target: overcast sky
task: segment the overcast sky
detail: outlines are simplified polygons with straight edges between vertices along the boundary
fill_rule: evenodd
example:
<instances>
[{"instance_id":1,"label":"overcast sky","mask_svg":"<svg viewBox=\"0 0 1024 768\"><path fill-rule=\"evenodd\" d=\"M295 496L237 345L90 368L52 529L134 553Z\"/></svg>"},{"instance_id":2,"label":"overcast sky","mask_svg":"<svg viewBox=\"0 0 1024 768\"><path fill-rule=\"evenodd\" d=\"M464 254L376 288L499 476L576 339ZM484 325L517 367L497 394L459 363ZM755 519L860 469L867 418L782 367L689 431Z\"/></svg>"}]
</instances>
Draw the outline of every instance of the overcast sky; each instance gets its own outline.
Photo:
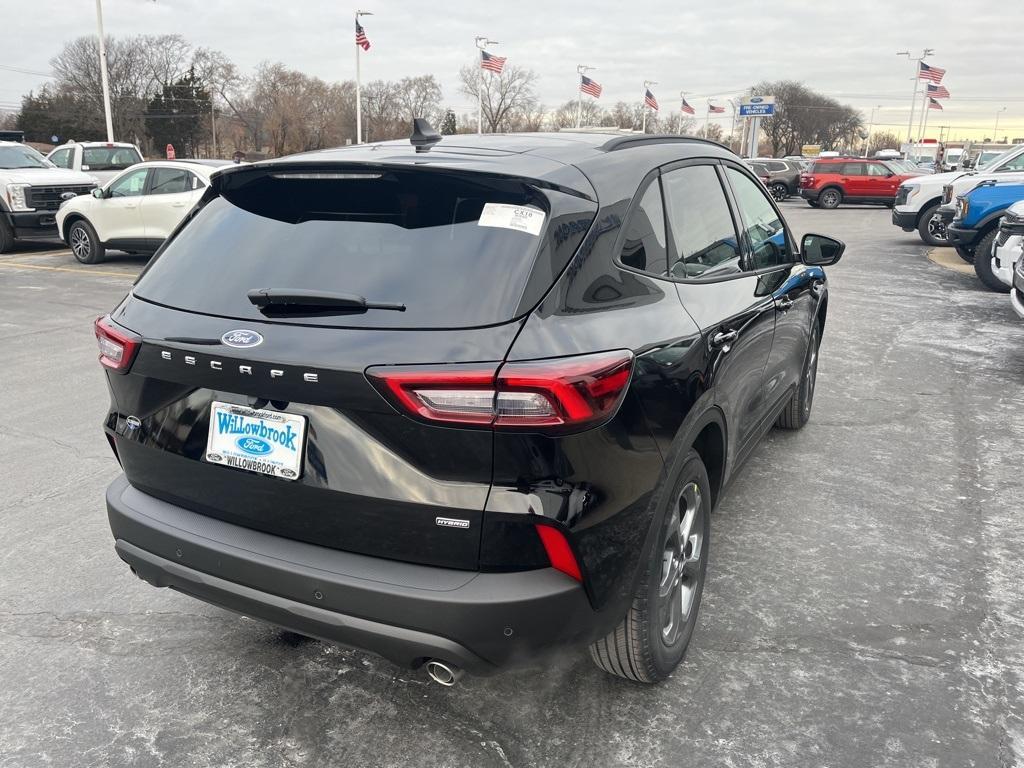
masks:
<instances>
[{"instance_id":1,"label":"overcast sky","mask_svg":"<svg viewBox=\"0 0 1024 768\"><path fill-rule=\"evenodd\" d=\"M702 118L708 97L730 98L761 79L795 79L864 111L866 121L873 107L880 104L875 123L906 131L914 68L896 51L910 49L917 56L925 45L937 51L928 62L948 70L943 83L953 95L942 112L931 112L929 126L951 125L954 137L991 135L998 109L1007 108L999 118L1000 136L1024 137L1024 60L1022 56L1023 0L986 3L975 0L934 0L912 3L889 0L743 0L591 2L519 0L515 2L359 0L375 14L362 20L373 49L362 58L364 80L433 73L441 80L446 100L459 114L476 108L458 89L458 68L474 58L473 37L484 34L501 42L492 51L539 73L538 90L544 104L554 107L575 96L577 63L598 67L591 76L604 86L603 105L641 98L643 80L650 79L663 111L678 109L681 89ZM221 49L246 72L267 59L330 80L354 78L353 5L325 0L104 0L105 27L109 35L179 32L196 45ZM0 66L45 72L64 40L96 31L92 0L49 0L44 16L20 14L0 27ZM21 94L46 81L46 77L0 69L0 107L17 106Z\"/></svg>"}]
</instances>

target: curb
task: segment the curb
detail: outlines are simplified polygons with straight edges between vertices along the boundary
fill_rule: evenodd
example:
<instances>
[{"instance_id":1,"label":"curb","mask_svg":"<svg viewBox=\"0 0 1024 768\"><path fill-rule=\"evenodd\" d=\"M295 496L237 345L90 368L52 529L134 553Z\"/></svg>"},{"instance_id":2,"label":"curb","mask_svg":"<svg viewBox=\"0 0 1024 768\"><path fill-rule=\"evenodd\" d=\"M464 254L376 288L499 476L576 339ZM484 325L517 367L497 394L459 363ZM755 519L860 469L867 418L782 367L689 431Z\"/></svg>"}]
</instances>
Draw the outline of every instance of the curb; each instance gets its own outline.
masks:
<instances>
[{"instance_id":1,"label":"curb","mask_svg":"<svg viewBox=\"0 0 1024 768\"><path fill-rule=\"evenodd\" d=\"M939 266L961 274L975 276L975 271L973 265L966 263L957 255L955 250L951 247L931 248L926 255L931 262Z\"/></svg>"}]
</instances>

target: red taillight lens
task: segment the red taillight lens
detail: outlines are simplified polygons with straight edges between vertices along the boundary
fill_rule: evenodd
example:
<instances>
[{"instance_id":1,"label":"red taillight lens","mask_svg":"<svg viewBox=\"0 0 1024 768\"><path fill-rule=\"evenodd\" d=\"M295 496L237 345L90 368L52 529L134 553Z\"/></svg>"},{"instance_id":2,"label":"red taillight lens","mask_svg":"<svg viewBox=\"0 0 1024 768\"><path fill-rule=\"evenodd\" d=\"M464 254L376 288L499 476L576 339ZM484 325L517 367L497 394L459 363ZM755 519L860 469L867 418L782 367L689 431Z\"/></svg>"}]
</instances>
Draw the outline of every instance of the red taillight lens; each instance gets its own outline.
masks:
<instances>
[{"instance_id":1,"label":"red taillight lens","mask_svg":"<svg viewBox=\"0 0 1024 768\"><path fill-rule=\"evenodd\" d=\"M94 324L94 331L99 347L99 360L102 365L113 371L121 373L127 372L141 344L142 338L115 324L108 316L97 318Z\"/></svg>"},{"instance_id":2,"label":"red taillight lens","mask_svg":"<svg viewBox=\"0 0 1024 768\"><path fill-rule=\"evenodd\" d=\"M498 366L390 367L375 367L367 370L368 378L404 411L430 421L506 429L521 428L572 431L599 423L614 413L624 395L632 371L633 355L628 351L616 351L576 357L513 363Z\"/></svg>"},{"instance_id":3,"label":"red taillight lens","mask_svg":"<svg viewBox=\"0 0 1024 768\"><path fill-rule=\"evenodd\" d=\"M568 575L578 581L582 582L582 575L576 558L567 540L561 530L551 525L537 524L535 527L552 567Z\"/></svg>"}]
</instances>

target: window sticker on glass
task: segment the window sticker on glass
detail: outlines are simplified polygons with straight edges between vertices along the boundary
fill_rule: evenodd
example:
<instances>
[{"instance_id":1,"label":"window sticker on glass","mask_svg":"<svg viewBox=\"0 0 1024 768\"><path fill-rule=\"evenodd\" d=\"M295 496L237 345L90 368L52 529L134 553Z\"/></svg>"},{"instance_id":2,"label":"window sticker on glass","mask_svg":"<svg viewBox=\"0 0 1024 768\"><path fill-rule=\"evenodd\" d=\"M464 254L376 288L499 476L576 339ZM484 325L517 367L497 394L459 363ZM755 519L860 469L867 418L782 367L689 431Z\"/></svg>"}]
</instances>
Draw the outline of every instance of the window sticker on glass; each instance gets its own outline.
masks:
<instances>
[{"instance_id":1,"label":"window sticker on glass","mask_svg":"<svg viewBox=\"0 0 1024 768\"><path fill-rule=\"evenodd\" d=\"M546 215L543 211L532 207L524 207L507 204L485 203L478 222L479 226L495 227L516 230L536 236L540 234Z\"/></svg>"}]
</instances>

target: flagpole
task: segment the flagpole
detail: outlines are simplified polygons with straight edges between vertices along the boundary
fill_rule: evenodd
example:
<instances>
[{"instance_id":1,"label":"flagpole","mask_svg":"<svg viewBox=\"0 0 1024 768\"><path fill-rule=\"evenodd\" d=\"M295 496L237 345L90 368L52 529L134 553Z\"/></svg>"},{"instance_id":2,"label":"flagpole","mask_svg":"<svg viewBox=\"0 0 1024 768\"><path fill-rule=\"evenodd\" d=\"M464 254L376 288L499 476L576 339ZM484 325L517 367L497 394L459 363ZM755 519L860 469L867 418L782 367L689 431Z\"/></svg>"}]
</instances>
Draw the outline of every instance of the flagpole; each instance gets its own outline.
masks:
<instances>
[{"instance_id":1,"label":"flagpole","mask_svg":"<svg viewBox=\"0 0 1024 768\"><path fill-rule=\"evenodd\" d=\"M915 62L914 81L914 86L911 105L910 117L908 122L907 145L911 144L913 132L913 125L918 89L921 78L920 76L921 70L920 63L930 55L934 54L934 50L925 48L920 58L911 57L909 51L900 51L895 55L906 55L910 61ZM908 151L904 153L905 159L909 154L909 145Z\"/></svg>"},{"instance_id":2,"label":"flagpole","mask_svg":"<svg viewBox=\"0 0 1024 768\"><path fill-rule=\"evenodd\" d=\"M927 120L928 104L929 97L927 84L923 94L922 109L922 114L919 121L918 144L924 138L924 132Z\"/></svg>"},{"instance_id":3,"label":"flagpole","mask_svg":"<svg viewBox=\"0 0 1024 768\"><path fill-rule=\"evenodd\" d=\"M737 110L735 102L733 99L728 99L729 102L732 109L732 117L729 141L729 147L731 151L735 132L735 126L737 114Z\"/></svg>"},{"instance_id":4,"label":"flagpole","mask_svg":"<svg viewBox=\"0 0 1024 768\"><path fill-rule=\"evenodd\" d=\"M646 96L649 86L658 84L656 83L658 82L645 80L643 86L644 91L643 98L643 104L642 133L646 133L646 129L647 117L649 109L646 102Z\"/></svg>"},{"instance_id":5,"label":"flagpole","mask_svg":"<svg viewBox=\"0 0 1024 768\"><path fill-rule=\"evenodd\" d=\"M361 59L360 61L361 46L356 42L356 123L357 130L356 143L361 145L362 139L361 100ZM359 25L359 17L366 15L373 15L372 12L363 11L357 9L355 15L355 21L357 28Z\"/></svg>"},{"instance_id":6,"label":"flagpole","mask_svg":"<svg viewBox=\"0 0 1024 768\"><path fill-rule=\"evenodd\" d=\"M706 106L706 116L704 136L703 136L706 140L708 137L709 126L710 116L710 111L711 105L709 100Z\"/></svg>"},{"instance_id":7,"label":"flagpole","mask_svg":"<svg viewBox=\"0 0 1024 768\"><path fill-rule=\"evenodd\" d=\"M477 131L478 135L482 135L482 93L484 84L483 67L483 53L485 48L489 45L498 45L498 41L491 40L484 36L477 36L475 39L475 44L479 51L477 66L478 66L478 110Z\"/></svg>"},{"instance_id":8,"label":"flagpole","mask_svg":"<svg viewBox=\"0 0 1024 768\"><path fill-rule=\"evenodd\" d=\"M921 138L923 142L927 129L928 119L928 114L930 111L930 101L924 106L924 115Z\"/></svg>"},{"instance_id":9,"label":"flagpole","mask_svg":"<svg viewBox=\"0 0 1024 768\"><path fill-rule=\"evenodd\" d=\"M577 72L579 77L578 90L579 99L578 100L578 106L576 128L580 128L582 119L582 98L583 94L582 87L583 82L582 78L585 76L586 72L597 69L594 67L581 64L577 66Z\"/></svg>"},{"instance_id":10,"label":"flagpole","mask_svg":"<svg viewBox=\"0 0 1024 768\"><path fill-rule=\"evenodd\" d=\"M678 132L680 136L683 134L683 106L686 102L685 100L685 96L688 92L684 91L680 91L680 95L681 103L680 107L679 124L679 128Z\"/></svg>"}]
</instances>

